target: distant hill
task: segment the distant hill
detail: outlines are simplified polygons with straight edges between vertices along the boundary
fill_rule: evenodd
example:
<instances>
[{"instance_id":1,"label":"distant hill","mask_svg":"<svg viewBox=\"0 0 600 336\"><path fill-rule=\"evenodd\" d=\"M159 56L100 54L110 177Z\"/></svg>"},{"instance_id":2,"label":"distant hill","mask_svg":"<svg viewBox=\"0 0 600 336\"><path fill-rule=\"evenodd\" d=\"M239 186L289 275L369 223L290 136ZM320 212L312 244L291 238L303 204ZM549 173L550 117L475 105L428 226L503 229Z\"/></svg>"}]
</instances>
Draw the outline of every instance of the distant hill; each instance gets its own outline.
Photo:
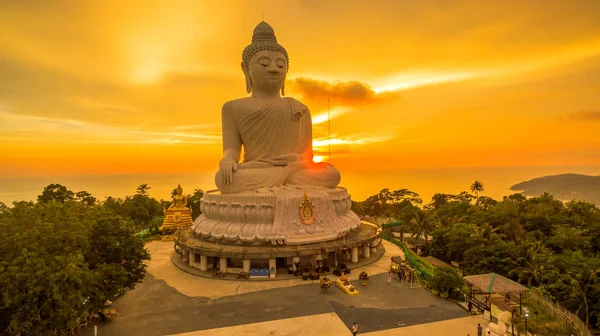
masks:
<instances>
[{"instance_id":1,"label":"distant hill","mask_svg":"<svg viewBox=\"0 0 600 336\"><path fill-rule=\"evenodd\" d=\"M582 200L600 205L600 176L593 176L578 174L562 174L542 177L523 182L513 185L510 189L516 191L521 191L524 195L533 197L538 196L546 192L561 200L571 200L573 199Z\"/></svg>"}]
</instances>

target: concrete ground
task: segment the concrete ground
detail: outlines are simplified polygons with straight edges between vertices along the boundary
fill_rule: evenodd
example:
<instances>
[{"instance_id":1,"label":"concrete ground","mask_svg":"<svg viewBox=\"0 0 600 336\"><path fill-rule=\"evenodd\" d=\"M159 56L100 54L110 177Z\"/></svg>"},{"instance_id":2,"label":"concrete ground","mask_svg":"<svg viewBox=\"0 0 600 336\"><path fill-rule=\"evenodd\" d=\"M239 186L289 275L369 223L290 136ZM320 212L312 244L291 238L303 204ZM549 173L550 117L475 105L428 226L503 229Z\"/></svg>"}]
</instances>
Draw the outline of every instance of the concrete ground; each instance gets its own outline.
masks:
<instances>
[{"instance_id":1,"label":"concrete ground","mask_svg":"<svg viewBox=\"0 0 600 336\"><path fill-rule=\"evenodd\" d=\"M112 304L118 315L113 321L98 324L98 335L227 335L231 334L268 335L349 335L352 322L359 323L360 334L379 335L457 335L476 334L475 326L479 323L485 326L485 321L479 317L469 317L465 311L454 303L440 298L421 288L412 288L407 284L401 284L396 277L392 284L387 284L387 273L391 256L402 255L402 251L392 244L384 241L385 255L375 263L354 271L348 276L361 294L353 297L332 286L328 293L321 293L317 281L306 281L299 279L275 281L226 281L198 277L179 270L169 261L173 248L173 242L153 242L146 245L152 255L145 280L132 291L126 293ZM357 278L362 269L372 276L367 286L361 286ZM93 335L93 326L82 331L81 335Z\"/></svg>"}]
</instances>

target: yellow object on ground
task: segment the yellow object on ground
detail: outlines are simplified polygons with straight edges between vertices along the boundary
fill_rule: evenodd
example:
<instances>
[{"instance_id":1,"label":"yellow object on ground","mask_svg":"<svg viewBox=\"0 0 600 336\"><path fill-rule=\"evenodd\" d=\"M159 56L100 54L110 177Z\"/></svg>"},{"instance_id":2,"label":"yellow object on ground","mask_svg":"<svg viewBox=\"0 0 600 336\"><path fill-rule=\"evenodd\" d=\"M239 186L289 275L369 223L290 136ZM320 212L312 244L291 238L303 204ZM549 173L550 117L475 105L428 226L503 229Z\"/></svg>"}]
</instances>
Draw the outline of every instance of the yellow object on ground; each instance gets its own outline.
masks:
<instances>
[{"instance_id":1,"label":"yellow object on ground","mask_svg":"<svg viewBox=\"0 0 600 336\"><path fill-rule=\"evenodd\" d=\"M353 285L344 286L344 281L337 279L336 281L337 287L344 291L345 292L350 295L358 295L359 293ZM354 288L354 291L350 291L350 288Z\"/></svg>"}]
</instances>

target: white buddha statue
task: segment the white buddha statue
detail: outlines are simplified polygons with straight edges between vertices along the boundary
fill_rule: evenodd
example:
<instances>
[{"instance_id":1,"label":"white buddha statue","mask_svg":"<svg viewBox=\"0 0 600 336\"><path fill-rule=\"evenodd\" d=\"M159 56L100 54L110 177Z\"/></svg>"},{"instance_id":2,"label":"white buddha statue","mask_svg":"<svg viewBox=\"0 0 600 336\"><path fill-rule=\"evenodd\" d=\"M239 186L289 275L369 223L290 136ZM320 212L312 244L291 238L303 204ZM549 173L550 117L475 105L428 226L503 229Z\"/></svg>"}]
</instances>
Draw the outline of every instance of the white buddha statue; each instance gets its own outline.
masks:
<instances>
[{"instance_id":1,"label":"white buddha statue","mask_svg":"<svg viewBox=\"0 0 600 336\"><path fill-rule=\"evenodd\" d=\"M194 222L192 229L197 236L217 241L258 244L270 243L275 245L312 243L340 238L361 225L360 220L351 210L351 199L346 189L339 186L340 172L330 164L313 162L311 115L307 107L293 98L282 97L289 61L287 52L277 41L273 29L266 22L260 22L253 31L252 43L243 50L241 66L246 79L246 90L252 96L226 102L222 109L223 154L215 180L218 190L208 190L201 200L201 214ZM241 161L242 149L245 157Z\"/></svg>"},{"instance_id":2,"label":"white buddha statue","mask_svg":"<svg viewBox=\"0 0 600 336\"><path fill-rule=\"evenodd\" d=\"M282 97L289 64L288 54L284 48L278 44L272 26L262 21L254 30L251 44L244 49L241 64L246 80L246 90L252 96L227 102L223 106L222 115L223 157L219 164L219 170L215 178L216 186L222 194L229 194L287 185L294 186L318 186L334 188L340 183L340 172L330 164L313 162L311 115L307 107L293 98ZM243 147L244 159L240 163L240 155Z\"/></svg>"}]
</instances>

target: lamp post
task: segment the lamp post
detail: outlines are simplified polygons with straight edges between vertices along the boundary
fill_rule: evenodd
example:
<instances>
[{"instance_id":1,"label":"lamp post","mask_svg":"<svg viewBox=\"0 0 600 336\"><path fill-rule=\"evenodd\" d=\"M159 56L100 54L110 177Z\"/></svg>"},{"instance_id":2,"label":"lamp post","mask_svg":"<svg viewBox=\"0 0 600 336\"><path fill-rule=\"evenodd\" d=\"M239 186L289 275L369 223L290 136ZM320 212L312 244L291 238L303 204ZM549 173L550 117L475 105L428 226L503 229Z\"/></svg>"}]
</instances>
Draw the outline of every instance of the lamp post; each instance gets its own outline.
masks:
<instances>
[{"instance_id":1,"label":"lamp post","mask_svg":"<svg viewBox=\"0 0 600 336\"><path fill-rule=\"evenodd\" d=\"M527 308L523 308L523 310L525 313L525 335L528 336L528 324L529 310Z\"/></svg>"},{"instance_id":2,"label":"lamp post","mask_svg":"<svg viewBox=\"0 0 600 336\"><path fill-rule=\"evenodd\" d=\"M536 332L539 336L540 333L539 324L539 315L538 311L534 311L534 313L536 320Z\"/></svg>"}]
</instances>

